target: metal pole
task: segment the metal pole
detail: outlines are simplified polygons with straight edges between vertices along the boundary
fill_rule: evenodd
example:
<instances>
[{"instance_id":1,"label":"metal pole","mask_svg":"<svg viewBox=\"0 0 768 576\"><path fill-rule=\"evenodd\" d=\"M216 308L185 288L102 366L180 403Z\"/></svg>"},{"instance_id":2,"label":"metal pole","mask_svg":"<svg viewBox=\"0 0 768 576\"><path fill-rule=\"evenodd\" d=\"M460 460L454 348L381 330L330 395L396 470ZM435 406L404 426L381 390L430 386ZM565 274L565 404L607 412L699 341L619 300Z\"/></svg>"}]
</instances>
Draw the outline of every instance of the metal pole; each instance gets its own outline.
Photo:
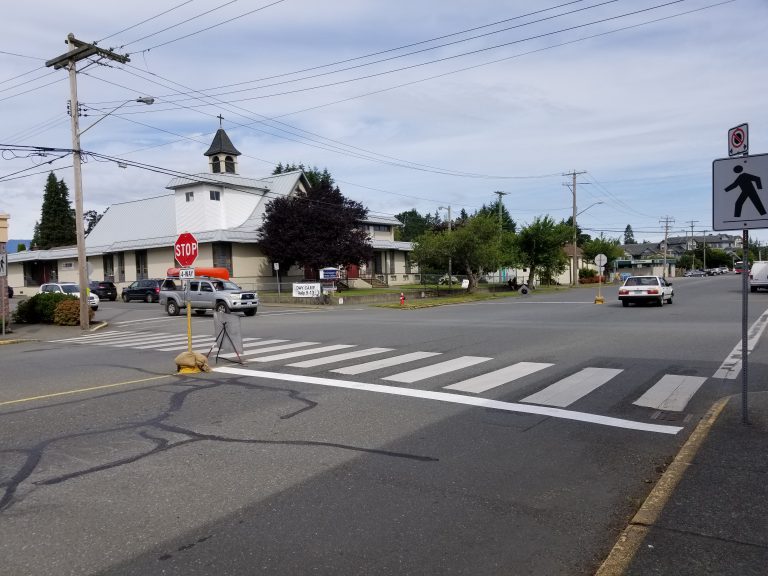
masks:
<instances>
[{"instance_id":1,"label":"metal pole","mask_svg":"<svg viewBox=\"0 0 768 576\"><path fill-rule=\"evenodd\" d=\"M742 276L742 329L741 350L742 372L742 424L749 424L748 411L748 306L749 284L749 269L747 248L749 240L749 234L748 229L743 229L743 253Z\"/></svg>"},{"instance_id":2,"label":"metal pole","mask_svg":"<svg viewBox=\"0 0 768 576\"><path fill-rule=\"evenodd\" d=\"M449 295L452 290L452 255L453 254L449 253L448 262L449 287ZM448 231L450 237L452 230L452 222L451 207L449 204L447 208L448 212Z\"/></svg>"},{"instance_id":3,"label":"metal pole","mask_svg":"<svg viewBox=\"0 0 768 576\"><path fill-rule=\"evenodd\" d=\"M572 255L572 285L576 287L579 283L578 278L578 271L576 263L577 253L577 226L576 222L577 212L576 194L577 174L575 169L572 174L572 200L573 198L572 209L573 238Z\"/></svg>"},{"instance_id":4,"label":"metal pole","mask_svg":"<svg viewBox=\"0 0 768 576\"><path fill-rule=\"evenodd\" d=\"M70 103L75 196L76 237L78 261L78 281L80 289L80 308L79 313L81 331L88 332L90 320L89 315L88 290L84 226L83 219L83 200L80 138L79 131L76 67L76 60L71 59L68 64L70 91ZM76 47L68 36L69 52L75 51Z\"/></svg>"}]
</instances>

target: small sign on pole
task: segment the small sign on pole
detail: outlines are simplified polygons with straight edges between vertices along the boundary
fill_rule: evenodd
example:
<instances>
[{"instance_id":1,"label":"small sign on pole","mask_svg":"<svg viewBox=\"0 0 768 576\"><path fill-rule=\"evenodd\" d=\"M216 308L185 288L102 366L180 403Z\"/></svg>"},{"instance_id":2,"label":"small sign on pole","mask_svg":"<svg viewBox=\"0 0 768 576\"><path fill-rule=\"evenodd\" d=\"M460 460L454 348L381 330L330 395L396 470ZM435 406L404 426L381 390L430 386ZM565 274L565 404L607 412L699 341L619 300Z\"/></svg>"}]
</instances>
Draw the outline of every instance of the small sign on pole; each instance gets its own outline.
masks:
<instances>
[{"instance_id":1,"label":"small sign on pole","mask_svg":"<svg viewBox=\"0 0 768 576\"><path fill-rule=\"evenodd\" d=\"M194 268L181 268L179 271L179 278L182 280L186 280L193 279L195 275L195 273Z\"/></svg>"},{"instance_id":2,"label":"small sign on pole","mask_svg":"<svg viewBox=\"0 0 768 576\"><path fill-rule=\"evenodd\" d=\"M728 149L730 157L741 155L748 154L748 124L746 123L732 128L728 131Z\"/></svg>"}]
</instances>

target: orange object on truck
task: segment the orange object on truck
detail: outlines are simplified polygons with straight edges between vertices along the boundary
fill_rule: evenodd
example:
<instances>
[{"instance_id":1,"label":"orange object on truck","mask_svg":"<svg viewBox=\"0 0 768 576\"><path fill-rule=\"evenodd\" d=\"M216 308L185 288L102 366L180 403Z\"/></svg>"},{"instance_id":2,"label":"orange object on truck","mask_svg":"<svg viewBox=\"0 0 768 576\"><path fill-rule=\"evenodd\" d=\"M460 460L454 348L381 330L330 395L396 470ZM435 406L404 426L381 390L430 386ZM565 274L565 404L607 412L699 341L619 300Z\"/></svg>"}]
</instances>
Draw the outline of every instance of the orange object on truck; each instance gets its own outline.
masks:
<instances>
[{"instance_id":1,"label":"orange object on truck","mask_svg":"<svg viewBox=\"0 0 768 576\"><path fill-rule=\"evenodd\" d=\"M211 277L225 280L229 280L230 278L229 272L227 268L219 267L194 267L194 273L196 277ZM179 277L179 267L167 268L167 277Z\"/></svg>"}]
</instances>

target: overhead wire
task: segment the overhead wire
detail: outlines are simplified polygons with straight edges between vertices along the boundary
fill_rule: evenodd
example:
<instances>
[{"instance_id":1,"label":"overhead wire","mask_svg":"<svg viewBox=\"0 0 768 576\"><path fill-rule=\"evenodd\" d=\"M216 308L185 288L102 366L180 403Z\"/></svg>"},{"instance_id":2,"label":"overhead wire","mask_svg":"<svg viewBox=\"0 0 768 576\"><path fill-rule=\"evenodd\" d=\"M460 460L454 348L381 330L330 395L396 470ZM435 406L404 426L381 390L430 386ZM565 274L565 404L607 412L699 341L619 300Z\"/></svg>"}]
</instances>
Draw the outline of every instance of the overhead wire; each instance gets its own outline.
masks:
<instances>
[{"instance_id":1,"label":"overhead wire","mask_svg":"<svg viewBox=\"0 0 768 576\"><path fill-rule=\"evenodd\" d=\"M131 30L167 14L190 3L195 0L187 0L173 7L157 14L138 23L124 28L97 41L93 44L98 44L108 39L123 33Z\"/></svg>"}]
</instances>

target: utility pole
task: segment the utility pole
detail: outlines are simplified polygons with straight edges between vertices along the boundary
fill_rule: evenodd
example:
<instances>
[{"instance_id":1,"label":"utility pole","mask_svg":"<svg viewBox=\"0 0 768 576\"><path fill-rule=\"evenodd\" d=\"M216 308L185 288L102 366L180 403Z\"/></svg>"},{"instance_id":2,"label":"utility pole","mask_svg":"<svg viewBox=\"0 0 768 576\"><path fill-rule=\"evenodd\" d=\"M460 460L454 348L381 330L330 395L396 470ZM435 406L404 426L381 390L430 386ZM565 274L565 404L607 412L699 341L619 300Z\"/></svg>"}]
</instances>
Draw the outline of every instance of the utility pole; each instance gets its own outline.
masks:
<instances>
[{"instance_id":1,"label":"utility pole","mask_svg":"<svg viewBox=\"0 0 768 576\"><path fill-rule=\"evenodd\" d=\"M77 40L71 32L67 37L66 44L70 47L67 52L46 62L46 67L52 67L56 70L66 67L69 73L70 95L70 107L75 188L76 232L77 242L78 266L78 278L80 289L80 325L83 332L89 331L90 324L88 294L88 282L83 215L83 204L80 137L78 117L79 113L79 105L77 95L76 62L94 56L105 58L122 63L130 62L128 55L120 55L88 43Z\"/></svg>"},{"instance_id":2,"label":"utility pole","mask_svg":"<svg viewBox=\"0 0 768 576\"><path fill-rule=\"evenodd\" d=\"M695 269L695 248L694 229L694 225L699 221L692 220L687 222L691 227L691 244L692 260L693 264L692 265L692 269Z\"/></svg>"},{"instance_id":3,"label":"utility pole","mask_svg":"<svg viewBox=\"0 0 768 576\"><path fill-rule=\"evenodd\" d=\"M705 230L701 233L703 233L703 268L705 272L707 268L706 265L706 235L707 231Z\"/></svg>"},{"instance_id":4,"label":"utility pole","mask_svg":"<svg viewBox=\"0 0 768 576\"><path fill-rule=\"evenodd\" d=\"M670 225L674 223L674 219L668 216L664 217L664 219L660 220L660 223L664 224L664 232L665 230L664 243L663 258L664 268L663 277L666 277L667 269L667 246L668 236Z\"/></svg>"},{"instance_id":5,"label":"utility pole","mask_svg":"<svg viewBox=\"0 0 768 576\"><path fill-rule=\"evenodd\" d=\"M452 257L449 252L448 261L448 272L449 294L452 290ZM446 208L440 205L439 209L447 209L448 215L448 232L450 237L452 230L452 222L451 207L449 204Z\"/></svg>"},{"instance_id":6,"label":"utility pole","mask_svg":"<svg viewBox=\"0 0 768 576\"><path fill-rule=\"evenodd\" d=\"M494 194L498 195L498 207L499 229L499 238L501 242L501 238L503 230L502 209L502 196L509 194L502 191L495 191Z\"/></svg>"},{"instance_id":7,"label":"utility pole","mask_svg":"<svg viewBox=\"0 0 768 576\"><path fill-rule=\"evenodd\" d=\"M573 228L571 274L571 286L578 286L577 250L577 225L576 221L577 213L577 203L576 199L577 177L578 175L586 173L585 171L579 171L571 170L573 172L561 174L564 176L572 176L572 184L565 183L564 185L570 187L572 194L572 222Z\"/></svg>"}]
</instances>

